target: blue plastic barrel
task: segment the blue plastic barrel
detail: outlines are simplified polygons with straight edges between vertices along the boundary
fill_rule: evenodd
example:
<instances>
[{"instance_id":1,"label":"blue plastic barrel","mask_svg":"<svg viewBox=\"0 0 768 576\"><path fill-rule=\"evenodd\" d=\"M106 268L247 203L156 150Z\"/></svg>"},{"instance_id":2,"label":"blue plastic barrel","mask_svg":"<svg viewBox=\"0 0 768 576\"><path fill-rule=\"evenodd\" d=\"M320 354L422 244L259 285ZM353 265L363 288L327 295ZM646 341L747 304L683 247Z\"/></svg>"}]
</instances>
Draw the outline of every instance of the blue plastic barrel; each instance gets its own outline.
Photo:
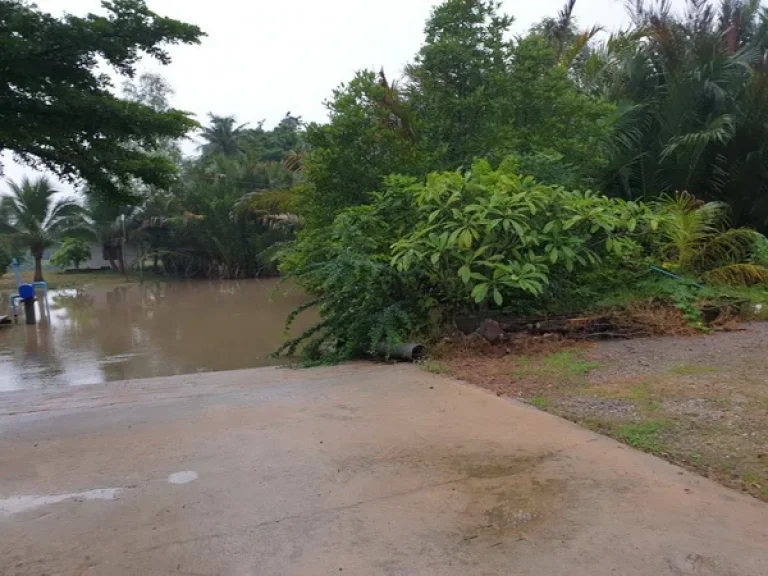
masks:
<instances>
[{"instance_id":1,"label":"blue plastic barrel","mask_svg":"<svg viewBox=\"0 0 768 576\"><path fill-rule=\"evenodd\" d=\"M19 296L23 299L33 299L35 296L35 289L33 285L29 284L20 284L19 287Z\"/></svg>"}]
</instances>

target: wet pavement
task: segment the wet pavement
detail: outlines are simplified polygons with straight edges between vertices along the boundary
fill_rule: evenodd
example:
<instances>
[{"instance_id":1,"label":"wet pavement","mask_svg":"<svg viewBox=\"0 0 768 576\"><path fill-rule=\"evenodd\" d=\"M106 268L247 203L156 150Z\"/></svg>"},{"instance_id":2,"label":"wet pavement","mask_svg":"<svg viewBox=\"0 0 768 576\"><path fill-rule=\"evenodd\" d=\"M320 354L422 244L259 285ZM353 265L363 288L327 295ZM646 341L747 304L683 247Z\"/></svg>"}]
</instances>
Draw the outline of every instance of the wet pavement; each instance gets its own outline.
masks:
<instances>
[{"instance_id":1,"label":"wet pavement","mask_svg":"<svg viewBox=\"0 0 768 576\"><path fill-rule=\"evenodd\" d=\"M285 320L296 307L306 301L306 295L285 285L276 292L277 280L220 281L197 281L137 284L108 289L90 288L50 291L51 320L47 322L42 305L38 313L40 325L26 326L22 315L20 325L0 327L0 391L36 388L52 388L138 378L258 367L277 363L268 356L282 344ZM311 313L299 317L294 334L311 326L315 319ZM0 297L0 309L8 310L8 293Z\"/></svg>"},{"instance_id":2,"label":"wet pavement","mask_svg":"<svg viewBox=\"0 0 768 576\"><path fill-rule=\"evenodd\" d=\"M402 575L670 575L765 576L768 572L768 505L537 410L406 365L382 366L362 364L307 370L265 369L204 374L0 394L0 572L3 576L78 575Z\"/></svg>"}]
</instances>

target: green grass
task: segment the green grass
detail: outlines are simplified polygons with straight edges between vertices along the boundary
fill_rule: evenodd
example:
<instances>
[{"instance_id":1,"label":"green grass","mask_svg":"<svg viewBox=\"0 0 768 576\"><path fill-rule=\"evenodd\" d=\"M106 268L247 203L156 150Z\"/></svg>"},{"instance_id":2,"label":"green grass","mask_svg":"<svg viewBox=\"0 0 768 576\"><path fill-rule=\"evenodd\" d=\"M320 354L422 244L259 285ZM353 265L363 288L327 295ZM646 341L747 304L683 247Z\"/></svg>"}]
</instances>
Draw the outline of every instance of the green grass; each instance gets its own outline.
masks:
<instances>
[{"instance_id":1,"label":"green grass","mask_svg":"<svg viewBox=\"0 0 768 576\"><path fill-rule=\"evenodd\" d=\"M672 367L668 371L671 373L678 375L702 375L715 374L720 371L718 367L705 365L683 363Z\"/></svg>"},{"instance_id":2,"label":"green grass","mask_svg":"<svg viewBox=\"0 0 768 576\"><path fill-rule=\"evenodd\" d=\"M517 366L512 374L513 377L528 378L555 378L572 379L583 376L600 367L600 363L584 359L578 352L570 351L561 351L542 358L536 357L519 358Z\"/></svg>"},{"instance_id":3,"label":"green grass","mask_svg":"<svg viewBox=\"0 0 768 576\"><path fill-rule=\"evenodd\" d=\"M527 400L528 404L540 409L544 410L549 407L550 403L546 398L542 397L534 397Z\"/></svg>"},{"instance_id":4,"label":"green grass","mask_svg":"<svg viewBox=\"0 0 768 576\"><path fill-rule=\"evenodd\" d=\"M423 369L432 374L440 375L444 375L450 373L450 368L446 365L438 361L430 360L426 360L422 365Z\"/></svg>"},{"instance_id":5,"label":"green grass","mask_svg":"<svg viewBox=\"0 0 768 576\"><path fill-rule=\"evenodd\" d=\"M649 383L644 382L630 389L629 394L629 398L636 401L641 402L650 402L652 397L651 389Z\"/></svg>"},{"instance_id":6,"label":"green grass","mask_svg":"<svg viewBox=\"0 0 768 576\"><path fill-rule=\"evenodd\" d=\"M748 485L759 484L764 484L766 479L760 474L756 472L752 471L747 471L749 472L744 473L742 477L743 482Z\"/></svg>"},{"instance_id":7,"label":"green grass","mask_svg":"<svg viewBox=\"0 0 768 576\"><path fill-rule=\"evenodd\" d=\"M635 448L642 449L654 453L661 452L661 444L660 435L662 430L666 427L667 423L662 420L649 420L644 422L617 426L613 430L613 435Z\"/></svg>"}]
</instances>

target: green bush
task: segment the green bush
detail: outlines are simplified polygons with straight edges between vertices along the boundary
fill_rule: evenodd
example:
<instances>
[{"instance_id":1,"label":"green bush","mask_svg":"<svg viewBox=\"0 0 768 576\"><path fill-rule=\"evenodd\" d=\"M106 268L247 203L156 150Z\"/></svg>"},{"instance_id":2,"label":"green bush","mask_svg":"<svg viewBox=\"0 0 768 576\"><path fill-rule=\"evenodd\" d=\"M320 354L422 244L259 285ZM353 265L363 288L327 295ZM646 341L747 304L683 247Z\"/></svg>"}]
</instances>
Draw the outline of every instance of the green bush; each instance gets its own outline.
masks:
<instances>
[{"instance_id":1,"label":"green bush","mask_svg":"<svg viewBox=\"0 0 768 576\"><path fill-rule=\"evenodd\" d=\"M633 259L643 254L644 243L655 242L661 219L648 205L537 183L532 177L516 174L517 160L513 159L495 171L484 161L477 162L466 176L455 172L429 175L425 185L411 188L418 217L410 232L393 244L392 264L403 273L418 269L426 276L430 291L441 304L452 309L483 308L501 308L522 298L545 296L553 282L568 276L574 277L617 261Z\"/></svg>"},{"instance_id":2,"label":"green bush","mask_svg":"<svg viewBox=\"0 0 768 576\"><path fill-rule=\"evenodd\" d=\"M411 188L416 182L409 178L398 176L387 179L387 193L374 195L374 205L349 208L342 212L329 227L301 232L296 243L280 254L280 269L286 279L293 278L316 299L297 310L289 319L288 326L302 310L317 305L322 321L298 338L287 342L278 352L291 354L305 340L304 354L313 360L321 358L339 360L374 351L381 342L398 343L416 333L427 331L430 315L430 297L419 281L418 274L403 274L390 265L390 246L411 228L417 215L413 209Z\"/></svg>"},{"instance_id":3,"label":"green bush","mask_svg":"<svg viewBox=\"0 0 768 576\"><path fill-rule=\"evenodd\" d=\"M10 247L3 243L0 243L0 276L4 275L7 271L11 263L12 259L12 253Z\"/></svg>"},{"instance_id":4,"label":"green bush","mask_svg":"<svg viewBox=\"0 0 768 576\"><path fill-rule=\"evenodd\" d=\"M647 205L542 184L516 173L517 159L511 159L495 171L484 160L475 164L469 173L450 172L430 174L425 184L404 176L388 177L383 192L372 195L372 205L344 209L329 228L304 231L292 247L282 253L281 271L317 298L309 306L318 305L322 323L297 339L287 342L281 351L292 353L301 341L310 340L307 349L312 357L346 358L374 350L382 343L396 343L428 333L442 318L468 310L504 309L521 301L532 303L548 298L554 285L567 286L565 280L642 255L646 244L653 246L660 219Z\"/></svg>"},{"instance_id":5,"label":"green bush","mask_svg":"<svg viewBox=\"0 0 768 576\"><path fill-rule=\"evenodd\" d=\"M51 256L50 263L63 269L73 267L78 270L81 263L91 258L91 254L89 245L85 240L78 238L65 238L57 251Z\"/></svg>"}]
</instances>

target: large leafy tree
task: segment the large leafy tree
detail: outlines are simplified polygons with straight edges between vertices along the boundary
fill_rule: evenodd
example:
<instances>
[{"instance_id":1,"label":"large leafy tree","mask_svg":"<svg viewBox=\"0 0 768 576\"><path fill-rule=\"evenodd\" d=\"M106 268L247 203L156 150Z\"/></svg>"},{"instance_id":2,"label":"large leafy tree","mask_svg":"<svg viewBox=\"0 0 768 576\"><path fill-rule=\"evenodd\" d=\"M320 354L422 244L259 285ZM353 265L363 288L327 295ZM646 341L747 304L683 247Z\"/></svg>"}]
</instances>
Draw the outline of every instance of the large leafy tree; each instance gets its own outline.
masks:
<instances>
[{"instance_id":1,"label":"large leafy tree","mask_svg":"<svg viewBox=\"0 0 768 576\"><path fill-rule=\"evenodd\" d=\"M8 182L10 194L3 197L0 203L0 232L9 236L16 245L29 249L35 263L34 281L43 281L42 260L44 251L55 243L63 233L83 229L84 223L82 207L72 198L54 198L57 192L48 179L43 176L35 180L23 179L21 183Z\"/></svg>"},{"instance_id":2,"label":"large leafy tree","mask_svg":"<svg viewBox=\"0 0 768 576\"><path fill-rule=\"evenodd\" d=\"M426 40L414 63L407 68L409 105L417 119L417 133L430 153L430 167L438 169L468 168L478 158L502 159L510 154L528 155L544 153L563 158L560 162L578 166L581 174L588 175L600 161L600 145L610 129L613 108L600 99L584 93L572 68L598 29L578 32L572 19L573 1L569 2L557 19L546 20L525 36L514 40L508 38L513 18L501 14L499 4L491 0L448 0L434 10L426 27Z\"/></svg>"},{"instance_id":3,"label":"large leafy tree","mask_svg":"<svg viewBox=\"0 0 768 576\"><path fill-rule=\"evenodd\" d=\"M19 161L48 169L66 179L81 178L108 194L119 195L120 186L134 177L149 184L167 185L176 169L165 155L154 153L160 141L182 137L197 124L188 114L174 109L157 110L145 104L121 99L113 94L111 77L97 69L105 63L118 75L133 77L138 60L146 54L164 64L171 62L166 45L198 43L203 34L198 27L160 16L149 10L143 0L114 0L101 2L106 14L56 18L24 0L3 0L0 4L0 65L3 81L0 87L0 149L12 152Z\"/></svg>"},{"instance_id":4,"label":"large leafy tree","mask_svg":"<svg viewBox=\"0 0 768 576\"><path fill-rule=\"evenodd\" d=\"M499 4L493 0L448 0L434 9L425 27L426 39L413 64L406 68L410 98L418 111L420 132L432 154L432 166L438 168L455 168L462 165L468 168L476 157L488 154L495 144L496 127L501 119L501 103L506 94L506 73L511 51L511 43L505 38L514 19L499 13Z\"/></svg>"},{"instance_id":5,"label":"large leafy tree","mask_svg":"<svg viewBox=\"0 0 768 576\"><path fill-rule=\"evenodd\" d=\"M412 116L407 102L397 87L389 83L383 72L378 75L371 71L361 71L356 74L353 80L336 89L331 100L326 103L330 120L328 124L309 124L304 136L311 149L303 163L303 170L308 183L301 198L302 214L310 227L329 224L342 208L366 203L370 198L370 193L379 189L385 176L394 173L417 174L423 173L424 157L414 129Z\"/></svg>"}]
</instances>

